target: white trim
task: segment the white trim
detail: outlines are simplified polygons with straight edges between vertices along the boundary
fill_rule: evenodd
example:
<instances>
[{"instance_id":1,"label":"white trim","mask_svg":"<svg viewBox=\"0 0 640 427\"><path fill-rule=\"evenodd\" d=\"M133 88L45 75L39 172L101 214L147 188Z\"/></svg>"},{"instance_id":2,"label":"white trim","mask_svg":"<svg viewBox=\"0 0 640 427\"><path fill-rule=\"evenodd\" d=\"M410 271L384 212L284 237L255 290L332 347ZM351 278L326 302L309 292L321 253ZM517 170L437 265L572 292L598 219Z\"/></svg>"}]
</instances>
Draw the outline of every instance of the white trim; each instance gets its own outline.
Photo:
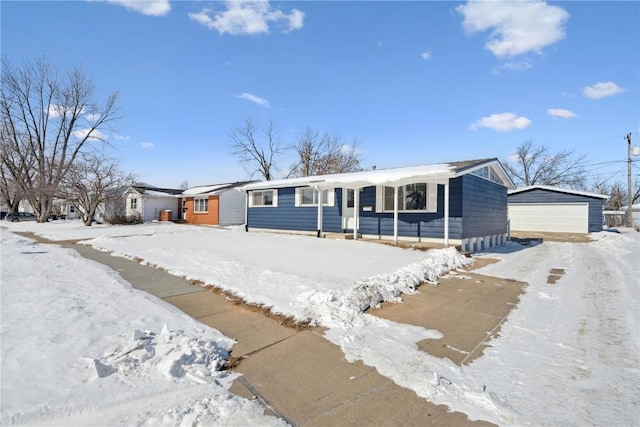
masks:
<instances>
[{"instance_id":1,"label":"white trim","mask_svg":"<svg viewBox=\"0 0 640 427\"><path fill-rule=\"evenodd\" d=\"M266 189L264 190L252 190L247 192L248 200L248 208L257 207L262 207L269 208L278 206L278 189ZM259 204L254 204L254 193L265 193L269 191L273 192L272 193L272 199L273 201L271 205Z\"/></svg>"},{"instance_id":2,"label":"white trim","mask_svg":"<svg viewBox=\"0 0 640 427\"><path fill-rule=\"evenodd\" d=\"M542 185L534 185L507 191L508 195L517 194L523 192L537 189L549 191L554 192L578 195L595 198L608 199L609 196L601 194L587 192L585 191L566 189L558 187Z\"/></svg>"},{"instance_id":3,"label":"white trim","mask_svg":"<svg viewBox=\"0 0 640 427\"><path fill-rule=\"evenodd\" d=\"M425 184L426 198L426 204L425 209L401 209L400 205L396 208L398 213L436 213L438 208L437 205L438 187L439 183L423 182L415 182L411 183L406 183L399 186L393 186L395 187L384 185L376 186L376 213L391 213L395 212L399 190L397 189L402 188L404 192L406 186L414 184ZM385 204L385 188L394 188L394 197L396 198L393 209L385 209L384 202Z\"/></svg>"},{"instance_id":4,"label":"white trim","mask_svg":"<svg viewBox=\"0 0 640 427\"><path fill-rule=\"evenodd\" d=\"M332 188L328 189L318 189L311 187L296 187L295 190L294 207L317 207L319 203L310 203L302 204L303 199L302 194L304 190L310 190L314 192L314 197L324 206L335 206L335 189ZM319 192L325 193L323 192L327 191L327 203L322 203L322 201L319 197Z\"/></svg>"},{"instance_id":5,"label":"white trim","mask_svg":"<svg viewBox=\"0 0 640 427\"><path fill-rule=\"evenodd\" d=\"M201 214L204 213L208 213L209 201L209 196L195 196L193 201L194 206L193 210L194 214L197 213ZM197 210L196 205L197 207L197 201L202 201L203 199L206 203L206 210Z\"/></svg>"}]
</instances>

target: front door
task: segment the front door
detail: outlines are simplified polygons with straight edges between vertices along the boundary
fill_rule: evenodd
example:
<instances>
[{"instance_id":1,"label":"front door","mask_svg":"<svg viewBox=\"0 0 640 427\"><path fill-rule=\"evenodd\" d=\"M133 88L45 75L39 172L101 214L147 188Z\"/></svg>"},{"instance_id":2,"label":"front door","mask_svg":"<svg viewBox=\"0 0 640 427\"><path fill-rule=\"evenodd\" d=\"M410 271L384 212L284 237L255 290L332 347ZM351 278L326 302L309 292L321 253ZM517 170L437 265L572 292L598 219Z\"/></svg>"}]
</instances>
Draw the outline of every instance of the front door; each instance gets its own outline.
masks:
<instances>
[{"instance_id":1,"label":"front door","mask_svg":"<svg viewBox=\"0 0 640 427\"><path fill-rule=\"evenodd\" d=\"M186 198L183 198L182 201L182 214L181 219L186 221L187 219L187 202Z\"/></svg>"},{"instance_id":2,"label":"front door","mask_svg":"<svg viewBox=\"0 0 640 427\"><path fill-rule=\"evenodd\" d=\"M342 228L345 230L354 230L354 194L355 194L353 189L343 189L342 196Z\"/></svg>"}]
</instances>

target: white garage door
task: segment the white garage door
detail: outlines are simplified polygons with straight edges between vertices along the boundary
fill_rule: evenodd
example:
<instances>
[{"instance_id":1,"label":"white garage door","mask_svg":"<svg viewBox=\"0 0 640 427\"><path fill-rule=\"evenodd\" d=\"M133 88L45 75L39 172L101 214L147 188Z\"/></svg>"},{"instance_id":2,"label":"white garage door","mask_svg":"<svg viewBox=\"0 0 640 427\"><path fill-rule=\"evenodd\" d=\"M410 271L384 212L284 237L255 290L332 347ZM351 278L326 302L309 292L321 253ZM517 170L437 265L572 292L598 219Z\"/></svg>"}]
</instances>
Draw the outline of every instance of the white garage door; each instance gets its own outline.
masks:
<instances>
[{"instance_id":1,"label":"white garage door","mask_svg":"<svg viewBox=\"0 0 640 427\"><path fill-rule=\"evenodd\" d=\"M546 204L518 204L514 203L508 205L508 212L510 223L510 230L515 231L560 232L584 233L588 233L588 203Z\"/></svg>"}]
</instances>

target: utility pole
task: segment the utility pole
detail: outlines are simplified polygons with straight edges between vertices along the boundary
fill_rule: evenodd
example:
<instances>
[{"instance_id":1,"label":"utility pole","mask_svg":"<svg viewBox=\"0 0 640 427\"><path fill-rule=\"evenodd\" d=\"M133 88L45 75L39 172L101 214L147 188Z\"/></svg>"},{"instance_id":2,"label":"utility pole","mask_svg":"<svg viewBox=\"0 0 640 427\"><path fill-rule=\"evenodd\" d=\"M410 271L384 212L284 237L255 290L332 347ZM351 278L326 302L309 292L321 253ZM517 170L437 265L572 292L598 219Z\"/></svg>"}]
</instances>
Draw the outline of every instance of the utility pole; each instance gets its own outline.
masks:
<instances>
[{"instance_id":1,"label":"utility pole","mask_svg":"<svg viewBox=\"0 0 640 427\"><path fill-rule=\"evenodd\" d=\"M625 136L628 142L628 161L627 198L628 203L626 220L627 224L626 225L631 228L633 227L633 213L632 209L633 199L632 176L632 154L631 133L629 133Z\"/></svg>"}]
</instances>

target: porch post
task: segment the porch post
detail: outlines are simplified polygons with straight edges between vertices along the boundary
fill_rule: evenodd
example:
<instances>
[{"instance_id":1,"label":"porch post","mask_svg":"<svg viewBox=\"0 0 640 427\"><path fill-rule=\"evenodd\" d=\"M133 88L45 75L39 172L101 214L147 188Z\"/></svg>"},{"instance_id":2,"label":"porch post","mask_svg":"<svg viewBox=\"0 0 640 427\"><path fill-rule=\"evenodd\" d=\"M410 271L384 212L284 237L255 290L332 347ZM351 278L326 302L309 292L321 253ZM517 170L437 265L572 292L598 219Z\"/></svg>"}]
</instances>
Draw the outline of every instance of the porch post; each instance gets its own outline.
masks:
<instances>
[{"instance_id":1,"label":"porch post","mask_svg":"<svg viewBox=\"0 0 640 427\"><path fill-rule=\"evenodd\" d=\"M358 226L359 201L359 189L355 188L357 189L354 189L354 219L353 236L354 240L357 240Z\"/></svg>"},{"instance_id":2,"label":"porch post","mask_svg":"<svg viewBox=\"0 0 640 427\"><path fill-rule=\"evenodd\" d=\"M398 186L394 186L394 242L397 243L398 241L398 195L399 191L398 190Z\"/></svg>"},{"instance_id":3,"label":"porch post","mask_svg":"<svg viewBox=\"0 0 640 427\"><path fill-rule=\"evenodd\" d=\"M321 237L322 236L323 218L323 192L324 191L319 188L317 189L318 195L318 200L317 221L317 237Z\"/></svg>"},{"instance_id":4,"label":"porch post","mask_svg":"<svg viewBox=\"0 0 640 427\"><path fill-rule=\"evenodd\" d=\"M445 247L449 247L449 203L450 205L449 198L449 182L447 179L447 183L444 186L444 241Z\"/></svg>"}]
</instances>

